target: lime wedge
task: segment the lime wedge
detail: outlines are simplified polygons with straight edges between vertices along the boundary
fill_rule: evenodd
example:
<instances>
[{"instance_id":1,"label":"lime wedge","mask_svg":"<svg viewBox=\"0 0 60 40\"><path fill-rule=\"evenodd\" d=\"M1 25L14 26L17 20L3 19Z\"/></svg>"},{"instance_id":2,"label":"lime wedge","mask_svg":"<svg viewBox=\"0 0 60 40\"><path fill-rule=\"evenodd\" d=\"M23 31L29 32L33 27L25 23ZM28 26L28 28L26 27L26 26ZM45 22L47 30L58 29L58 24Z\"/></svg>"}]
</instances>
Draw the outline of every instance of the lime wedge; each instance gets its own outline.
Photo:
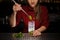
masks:
<instances>
[{"instance_id":1,"label":"lime wedge","mask_svg":"<svg viewBox=\"0 0 60 40\"><path fill-rule=\"evenodd\" d=\"M32 36L33 35L33 31L29 32L29 35Z\"/></svg>"}]
</instances>

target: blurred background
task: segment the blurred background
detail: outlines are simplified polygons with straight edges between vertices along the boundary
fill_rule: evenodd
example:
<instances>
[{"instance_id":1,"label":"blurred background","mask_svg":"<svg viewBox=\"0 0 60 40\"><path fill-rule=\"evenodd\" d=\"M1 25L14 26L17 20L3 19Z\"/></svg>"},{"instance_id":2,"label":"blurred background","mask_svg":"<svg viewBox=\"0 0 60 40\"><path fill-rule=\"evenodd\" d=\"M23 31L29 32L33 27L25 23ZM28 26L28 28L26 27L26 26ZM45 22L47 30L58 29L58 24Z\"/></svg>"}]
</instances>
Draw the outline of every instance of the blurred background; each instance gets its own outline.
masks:
<instances>
[{"instance_id":1,"label":"blurred background","mask_svg":"<svg viewBox=\"0 0 60 40\"><path fill-rule=\"evenodd\" d=\"M45 32L50 33L60 33L59 29L60 31L60 0L40 0L40 4L46 6L48 10L49 20L50 24L49 22L49 26ZM7 33L12 32L13 29L14 30L16 29L11 28L9 24L9 20L8 22L10 16L12 13L13 12L12 7L14 4L12 1L13 0L0 0L0 33L3 32L4 33L9 32ZM24 0L14 0L17 2L23 5L26 5L26 1ZM17 31L13 31L14 32L15 32Z\"/></svg>"}]
</instances>

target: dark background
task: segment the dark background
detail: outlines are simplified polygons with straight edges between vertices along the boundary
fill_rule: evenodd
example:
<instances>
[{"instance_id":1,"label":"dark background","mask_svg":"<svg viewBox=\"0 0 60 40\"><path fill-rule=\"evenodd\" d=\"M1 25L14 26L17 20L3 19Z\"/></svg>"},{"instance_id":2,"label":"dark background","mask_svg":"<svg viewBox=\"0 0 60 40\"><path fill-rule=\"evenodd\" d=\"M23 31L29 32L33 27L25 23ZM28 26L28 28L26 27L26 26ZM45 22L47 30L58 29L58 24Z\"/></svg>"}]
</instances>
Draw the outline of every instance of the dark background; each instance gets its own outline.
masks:
<instances>
[{"instance_id":1,"label":"dark background","mask_svg":"<svg viewBox=\"0 0 60 40\"><path fill-rule=\"evenodd\" d=\"M60 3L59 2L49 1L50 2L46 1L48 2L42 1L40 4L47 7L48 11L49 19L50 24L49 22L49 26L45 32L50 33L60 33ZM0 33L5 32L3 33L10 32L17 32L13 30L18 30L15 28L11 28L9 24L9 21L8 20L12 12L13 12L12 7L14 4L11 0L4 0L6 1L2 0L1 2L0 0ZM22 1L22 2L19 0L20 2L17 1L17 2L23 4L21 5L26 5L26 1Z\"/></svg>"}]
</instances>

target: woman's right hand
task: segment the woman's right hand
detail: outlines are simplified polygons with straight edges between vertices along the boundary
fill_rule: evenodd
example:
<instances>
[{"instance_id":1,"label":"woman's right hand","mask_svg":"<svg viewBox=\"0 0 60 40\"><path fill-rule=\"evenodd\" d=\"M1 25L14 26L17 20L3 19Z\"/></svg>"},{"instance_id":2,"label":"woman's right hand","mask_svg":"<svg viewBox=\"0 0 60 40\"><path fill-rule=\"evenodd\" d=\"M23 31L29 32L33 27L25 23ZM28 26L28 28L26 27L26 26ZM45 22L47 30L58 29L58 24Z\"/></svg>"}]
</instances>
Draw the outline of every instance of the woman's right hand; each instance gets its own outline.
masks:
<instances>
[{"instance_id":1,"label":"woman's right hand","mask_svg":"<svg viewBox=\"0 0 60 40\"><path fill-rule=\"evenodd\" d=\"M17 11L20 11L22 9L21 4L15 3L15 6L14 4L12 10L13 8L13 12L10 18L10 25L13 27L17 26L16 25L16 17Z\"/></svg>"},{"instance_id":2,"label":"woman's right hand","mask_svg":"<svg viewBox=\"0 0 60 40\"><path fill-rule=\"evenodd\" d=\"M15 3L17 4L13 5L13 11L16 12L20 10L22 10L21 4Z\"/></svg>"}]
</instances>

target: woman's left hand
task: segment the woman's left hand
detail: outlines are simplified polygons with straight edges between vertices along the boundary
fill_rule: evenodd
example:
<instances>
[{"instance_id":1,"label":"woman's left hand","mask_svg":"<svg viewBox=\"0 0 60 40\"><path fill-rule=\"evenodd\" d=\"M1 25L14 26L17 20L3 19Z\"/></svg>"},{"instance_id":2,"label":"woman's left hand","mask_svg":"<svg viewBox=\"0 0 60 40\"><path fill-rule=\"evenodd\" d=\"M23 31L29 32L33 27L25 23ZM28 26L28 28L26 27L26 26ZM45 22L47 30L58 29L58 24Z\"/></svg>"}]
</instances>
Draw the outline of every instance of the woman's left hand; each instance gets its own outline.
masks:
<instances>
[{"instance_id":1,"label":"woman's left hand","mask_svg":"<svg viewBox=\"0 0 60 40\"><path fill-rule=\"evenodd\" d=\"M36 30L34 31L33 32L33 36L40 36L41 34L41 32L37 30Z\"/></svg>"}]
</instances>

